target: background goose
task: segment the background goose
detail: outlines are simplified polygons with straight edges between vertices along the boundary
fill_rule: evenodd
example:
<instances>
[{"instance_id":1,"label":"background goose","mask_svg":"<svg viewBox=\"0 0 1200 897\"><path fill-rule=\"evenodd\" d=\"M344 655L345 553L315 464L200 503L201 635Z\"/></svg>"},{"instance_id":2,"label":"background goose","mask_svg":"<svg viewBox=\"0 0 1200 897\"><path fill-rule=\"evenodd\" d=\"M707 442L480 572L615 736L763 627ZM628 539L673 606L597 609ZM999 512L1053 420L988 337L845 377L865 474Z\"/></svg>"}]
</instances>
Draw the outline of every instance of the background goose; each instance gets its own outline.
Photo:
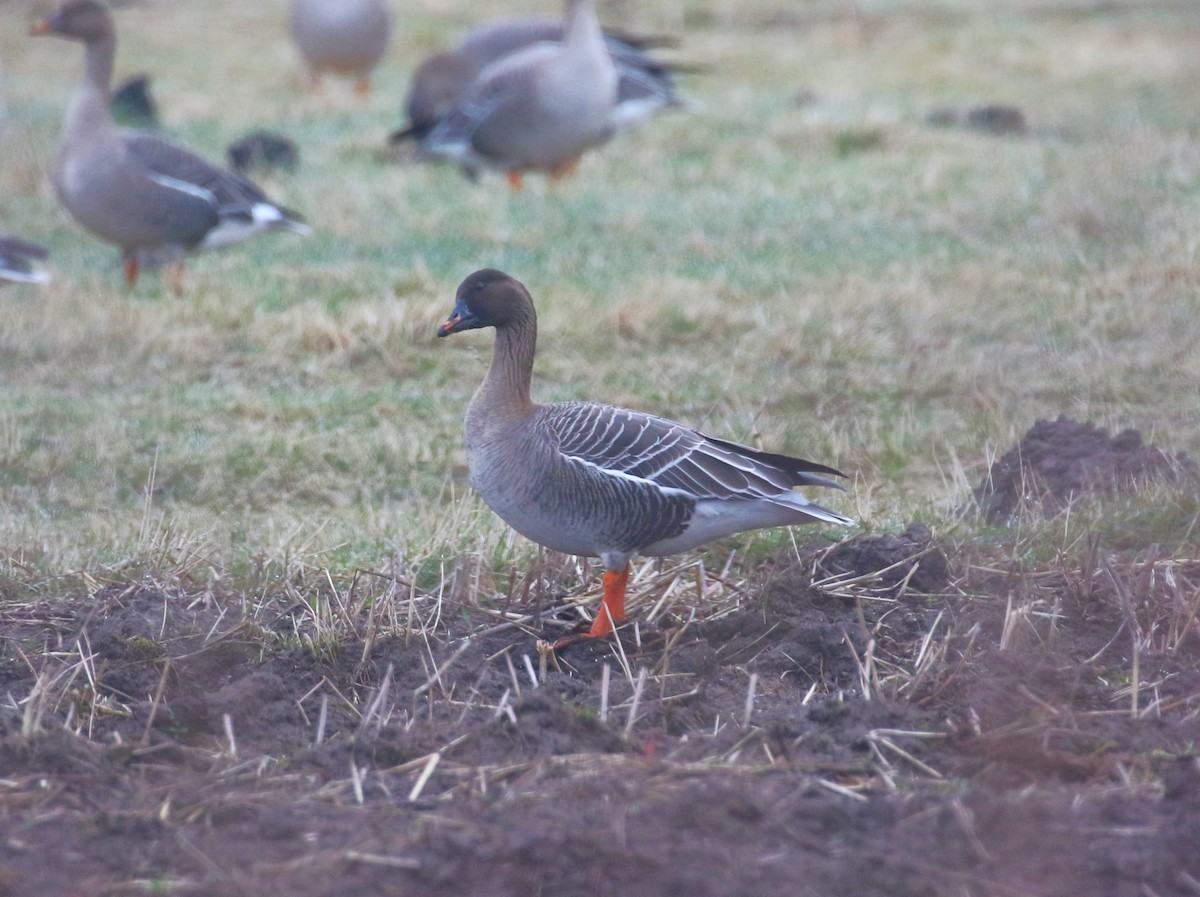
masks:
<instances>
[{"instance_id":1,"label":"background goose","mask_svg":"<svg viewBox=\"0 0 1200 897\"><path fill-rule=\"evenodd\" d=\"M469 174L487 166L507 172L511 186L519 189L523 170L544 169L555 179L573 170L583 152L608 140L614 131L613 111L617 95L617 75L596 17L593 0L567 0L563 42L540 43L512 53L485 67L421 143L424 152L460 163Z\"/></svg>"},{"instance_id":2,"label":"background goose","mask_svg":"<svg viewBox=\"0 0 1200 897\"><path fill-rule=\"evenodd\" d=\"M257 186L239 176L212 166L180 145L149 133L119 129L113 122L108 105L116 38L109 12L95 0L70 0L51 16L36 23L30 31L36 35L54 34L86 44L86 75L67 107L52 177L59 200L80 225L121 248L128 284L136 283L140 260L151 257L173 264L175 291L180 290L184 250L213 248L239 242L269 230L284 229L306 234L310 231L298 215L269 201Z\"/></svg>"},{"instance_id":3,"label":"background goose","mask_svg":"<svg viewBox=\"0 0 1200 897\"><path fill-rule=\"evenodd\" d=\"M424 61L415 71L406 102L407 126L391 134L389 140L393 145L409 139L423 140L487 66L517 51L542 42L561 43L565 27L561 20L533 16L495 21L478 27L469 32L457 48L435 54ZM676 95L673 74L678 68L649 55L645 50L670 42L661 38L640 38L605 30L604 41L617 74L617 96L612 120L617 130L629 129L660 110L682 107L682 103Z\"/></svg>"},{"instance_id":4,"label":"background goose","mask_svg":"<svg viewBox=\"0 0 1200 897\"><path fill-rule=\"evenodd\" d=\"M815 485L842 488L826 476L845 476L830 467L705 436L692 428L656 416L600 404L574 402L544 405L531 402L530 387L538 327L532 298L520 282L498 270L476 271L460 284L452 314L437 332L439 337L470 329L495 327L496 337L490 369L470 403L466 417L466 447L472 482L489 506L516 531L555 551L600 558L606 569L602 605L586 638L607 635L623 618L629 559L636 555L659 556L684 551L720 537L751 529L817 521L852 526L854 520L809 502L793 487Z\"/></svg>"},{"instance_id":5,"label":"background goose","mask_svg":"<svg viewBox=\"0 0 1200 897\"><path fill-rule=\"evenodd\" d=\"M45 259L48 255L45 249L37 245L10 236L0 235L0 285L11 282L20 283L46 283L49 279L48 275L33 268L31 261Z\"/></svg>"},{"instance_id":6,"label":"background goose","mask_svg":"<svg viewBox=\"0 0 1200 897\"><path fill-rule=\"evenodd\" d=\"M155 129L159 127L158 107L151 90L150 76L146 74L138 74L129 77L113 90L109 105L114 121L128 127Z\"/></svg>"},{"instance_id":7,"label":"background goose","mask_svg":"<svg viewBox=\"0 0 1200 897\"><path fill-rule=\"evenodd\" d=\"M385 52L390 42L392 29L392 13L385 0L291 0L289 11L289 21L292 38L307 67L312 85L319 89L321 74L327 72L355 77L357 94L369 94L371 73Z\"/></svg>"}]
</instances>

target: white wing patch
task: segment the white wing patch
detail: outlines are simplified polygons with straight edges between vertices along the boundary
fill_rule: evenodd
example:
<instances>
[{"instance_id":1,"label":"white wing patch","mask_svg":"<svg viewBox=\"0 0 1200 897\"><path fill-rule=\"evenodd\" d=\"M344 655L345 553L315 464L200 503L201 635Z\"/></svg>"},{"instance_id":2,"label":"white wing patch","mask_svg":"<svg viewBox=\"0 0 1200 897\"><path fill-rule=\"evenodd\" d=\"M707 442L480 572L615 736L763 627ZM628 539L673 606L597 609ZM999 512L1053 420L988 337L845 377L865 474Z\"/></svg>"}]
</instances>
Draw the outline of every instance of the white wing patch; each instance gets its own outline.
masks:
<instances>
[{"instance_id":1,"label":"white wing patch","mask_svg":"<svg viewBox=\"0 0 1200 897\"><path fill-rule=\"evenodd\" d=\"M216 205L216 196L209 190L193 183L154 172L149 172L147 176L153 181L163 186L189 195L202 200L211 205Z\"/></svg>"},{"instance_id":2,"label":"white wing patch","mask_svg":"<svg viewBox=\"0 0 1200 897\"><path fill-rule=\"evenodd\" d=\"M17 283L34 283L43 284L50 282L50 277L47 273L40 271L20 271L14 270L0 266L0 280L6 280Z\"/></svg>"}]
</instances>

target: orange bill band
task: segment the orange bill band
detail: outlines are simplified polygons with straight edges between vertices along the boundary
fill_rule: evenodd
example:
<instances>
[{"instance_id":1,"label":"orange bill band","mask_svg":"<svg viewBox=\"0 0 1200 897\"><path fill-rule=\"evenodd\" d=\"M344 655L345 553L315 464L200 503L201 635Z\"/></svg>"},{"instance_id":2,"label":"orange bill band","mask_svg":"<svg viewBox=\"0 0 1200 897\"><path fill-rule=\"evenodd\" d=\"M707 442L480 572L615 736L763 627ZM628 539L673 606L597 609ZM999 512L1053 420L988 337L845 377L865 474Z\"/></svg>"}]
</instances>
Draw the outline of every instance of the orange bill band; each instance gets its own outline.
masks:
<instances>
[{"instance_id":1,"label":"orange bill band","mask_svg":"<svg viewBox=\"0 0 1200 897\"><path fill-rule=\"evenodd\" d=\"M454 313L437 329L437 336L445 336L454 333L463 319L461 314Z\"/></svg>"}]
</instances>

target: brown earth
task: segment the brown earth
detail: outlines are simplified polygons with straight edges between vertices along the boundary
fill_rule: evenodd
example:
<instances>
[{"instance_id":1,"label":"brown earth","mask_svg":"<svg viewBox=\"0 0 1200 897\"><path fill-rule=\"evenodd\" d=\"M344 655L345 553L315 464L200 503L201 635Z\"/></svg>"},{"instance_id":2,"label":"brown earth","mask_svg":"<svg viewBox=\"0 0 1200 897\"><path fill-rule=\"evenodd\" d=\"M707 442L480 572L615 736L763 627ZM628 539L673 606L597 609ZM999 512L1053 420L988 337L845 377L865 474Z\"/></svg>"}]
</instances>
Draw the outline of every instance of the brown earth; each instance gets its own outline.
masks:
<instances>
[{"instance_id":1,"label":"brown earth","mask_svg":"<svg viewBox=\"0 0 1200 897\"><path fill-rule=\"evenodd\" d=\"M1200 559L1087 551L1041 566L974 557L916 524L901 533L802 546L798 559L763 564L730 603L694 602L695 618L651 614L654 594L631 608L642 624L623 628L620 642L584 642L555 658L538 654L530 610L546 603L539 625L553 637L576 613L544 598L543 580L506 608L458 586L427 590L376 575L387 595L363 598L300 582L254 597L178 580L95 584L66 595L52 583L7 583L0 592L0 895L409 895L944 895L1200 895Z\"/></svg>"}]
</instances>

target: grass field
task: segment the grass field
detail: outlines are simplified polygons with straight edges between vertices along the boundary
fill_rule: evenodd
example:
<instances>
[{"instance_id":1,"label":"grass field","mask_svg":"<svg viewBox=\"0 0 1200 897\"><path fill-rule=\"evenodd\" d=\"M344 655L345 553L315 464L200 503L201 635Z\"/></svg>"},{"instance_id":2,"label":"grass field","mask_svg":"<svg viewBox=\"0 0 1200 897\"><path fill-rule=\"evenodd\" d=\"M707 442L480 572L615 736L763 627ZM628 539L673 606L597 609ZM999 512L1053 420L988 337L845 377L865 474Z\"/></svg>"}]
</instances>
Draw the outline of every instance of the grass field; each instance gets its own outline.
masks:
<instances>
[{"instance_id":1,"label":"grass field","mask_svg":"<svg viewBox=\"0 0 1200 897\"><path fill-rule=\"evenodd\" d=\"M11 602L87 593L127 582L309 603L305 641L344 644L369 632L324 601L353 589L360 571L385 571L440 596L449 570L469 571L472 601L489 606L539 563L539 549L514 536L469 492L461 443L461 417L490 356L490 334L435 340L459 281L478 267L500 267L524 281L539 304L540 336L535 398L604 400L681 419L710 433L835 465L853 477L847 495L817 499L861 521L864 533L896 533L921 520L957 560L1029 570L1034 592L1103 554L1122 565L1154 546L1160 562L1190 564L1200 544L1196 491L1163 489L1079 508L1056 520L994 526L963 510L991 463L1037 420L1065 415L1116 430L1132 427L1169 452L1200 453L1200 4L1016 0L725 2L698 0L601 3L601 19L634 31L679 33L682 45L664 54L703 69L680 80L691 110L664 117L586 157L577 176L552 188L536 177L515 195L496 174L473 186L451 169L393 159L385 148L416 61L473 23L478 7L446 0L398 2L397 37L365 103L336 81L321 96L307 94L284 28L283 2L138 3L117 10L117 77L150 71L166 131L214 160L250 128L281 129L300 145L300 168L260 179L272 196L308 216L314 236L279 235L189 261L186 295L177 299L153 271L127 292L114 248L85 235L56 204L46 173L63 109L83 63L78 46L25 35L35 4L0 0L0 44L9 119L0 139L0 228L47 245L54 283L0 293L0 561ZM790 557L800 530L745 534L700 556L711 571L734 559L721 601L738 601L762 564ZM926 123L933 110L1005 103L1023 110L1029 132L1011 137ZM1176 647L1196 628L1194 594L1172 612ZM557 567L558 586L584 594L587 584L573 566ZM1109 683L1115 691L1139 680L1136 659ZM645 609L674 585L664 576L643 593ZM530 7L506 0L487 6L496 16Z\"/></svg>"},{"instance_id":2,"label":"grass field","mask_svg":"<svg viewBox=\"0 0 1200 897\"><path fill-rule=\"evenodd\" d=\"M193 6L156 4L119 11L118 76L150 70L168 131L214 158L252 126L278 127L299 141L303 162L295 175L266 179L272 192L313 219L312 239L274 238L192 261L182 301L151 276L127 294L111 248L81 232L56 205L44 171L81 55L74 44L25 37L23 5L10 3L1 35L11 112L1 175L4 225L53 249L54 287L5 291L0 419L4 426L0 538L14 562L46 572L117 564L150 553L199 550L231 569L260 553L343 570L398 549L414 555L472 550L503 537L500 526L447 527L449 505L462 411L483 370L488 337L441 345L432 335L460 279L481 265L501 267L524 279L540 304L542 338L537 390L544 399L597 398L674 416L717 433L840 464L857 484L841 507L879 530L916 516L941 523L983 473L988 459L1038 418L1063 413L1118 428L1133 425L1169 448L1200 452L1196 239L1200 162L1193 139L1198 68L1191 56L1200 19L1186 3L1090 10L1087 5L893 4L848 17L842 5L803 4L784 27L762 27L786 16L769 5L656 4L628 12L630 28L687 31L677 58L709 67L682 86L696 110L664 119L588 158L579 176L554 191L539 183L514 196L495 177L474 188L449 169L389 163L382 149L414 61L470 21L469 10L407 4L392 53L367 104L335 82L324 97L305 97L277 10L213 2L203 17ZM1031 136L1005 139L923 125L934 107L1007 101L1027 114Z\"/></svg>"}]
</instances>

